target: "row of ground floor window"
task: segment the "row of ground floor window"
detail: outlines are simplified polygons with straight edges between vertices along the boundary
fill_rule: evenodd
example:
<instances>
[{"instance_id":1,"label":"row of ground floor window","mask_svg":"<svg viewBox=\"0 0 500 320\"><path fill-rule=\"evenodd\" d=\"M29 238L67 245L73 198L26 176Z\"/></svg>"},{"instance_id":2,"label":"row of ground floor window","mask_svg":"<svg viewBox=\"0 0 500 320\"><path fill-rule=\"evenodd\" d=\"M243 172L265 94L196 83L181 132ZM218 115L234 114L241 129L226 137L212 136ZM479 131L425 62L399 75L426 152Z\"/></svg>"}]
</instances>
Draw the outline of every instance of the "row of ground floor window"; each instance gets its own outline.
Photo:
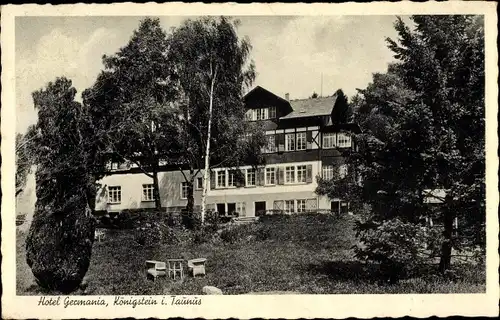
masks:
<instances>
[{"instance_id":1,"label":"row of ground floor window","mask_svg":"<svg viewBox=\"0 0 500 320\"><path fill-rule=\"evenodd\" d=\"M296 199L282 200L266 201L211 203L207 204L207 210L213 211L223 216L237 216L241 217L250 216L257 216L269 214L287 214L311 212L330 212L336 214L347 214L349 210L349 203L345 201L337 200L330 201L330 208L326 209L319 209L318 204L318 199L314 198L310 199ZM175 212L184 210L185 207L167 207L167 212ZM195 211L200 210L200 206L195 206Z\"/></svg>"}]
</instances>

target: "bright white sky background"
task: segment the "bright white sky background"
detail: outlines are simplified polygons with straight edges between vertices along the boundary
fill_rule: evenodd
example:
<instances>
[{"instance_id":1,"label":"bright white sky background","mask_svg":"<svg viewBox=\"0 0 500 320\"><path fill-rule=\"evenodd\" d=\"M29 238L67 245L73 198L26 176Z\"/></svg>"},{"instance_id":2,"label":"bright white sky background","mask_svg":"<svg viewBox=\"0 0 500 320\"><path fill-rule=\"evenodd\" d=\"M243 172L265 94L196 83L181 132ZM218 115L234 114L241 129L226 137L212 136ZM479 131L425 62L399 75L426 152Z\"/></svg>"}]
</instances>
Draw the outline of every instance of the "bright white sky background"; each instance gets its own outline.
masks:
<instances>
[{"instance_id":1,"label":"bright white sky background","mask_svg":"<svg viewBox=\"0 0 500 320\"><path fill-rule=\"evenodd\" d=\"M315 91L319 94L321 90L321 76L323 72L323 95L330 95L340 88L350 97L356 92L356 88L364 88L371 81L372 73L385 71L393 57L385 41L385 37L398 38L393 26L396 16L308 16L304 17L266 16L247 16L237 17L242 21L238 31L241 36L248 36L253 47L251 54L256 66L257 76L254 85L259 85L283 97L288 91L291 99L306 98ZM17 132L24 132L29 125L37 121L30 93L43 87L58 76L67 76L78 91L77 99L81 100L80 93L92 85L102 67L101 58L103 54L112 54L127 43L142 17L16 17L16 92ZM165 16L160 19L165 30L178 25L187 17Z\"/></svg>"}]
</instances>

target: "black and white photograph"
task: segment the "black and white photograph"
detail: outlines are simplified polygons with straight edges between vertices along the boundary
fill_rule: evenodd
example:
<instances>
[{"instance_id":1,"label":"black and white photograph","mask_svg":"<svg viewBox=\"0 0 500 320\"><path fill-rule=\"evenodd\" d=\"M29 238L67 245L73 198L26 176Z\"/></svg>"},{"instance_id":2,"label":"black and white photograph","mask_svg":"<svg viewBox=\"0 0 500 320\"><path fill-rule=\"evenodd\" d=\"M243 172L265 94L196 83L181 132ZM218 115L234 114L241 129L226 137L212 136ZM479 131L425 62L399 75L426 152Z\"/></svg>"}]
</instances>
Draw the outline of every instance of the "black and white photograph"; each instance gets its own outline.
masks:
<instances>
[{"instance_id":1,"label":"black and white photograph","mask_svg":"<svg viewBox=\"0 0 500 320\"><path fill-rule=\"evenodd\" d=\"M302 308L295 315L307 315L306 300L342 297L379 298L379 315L386 315L382 297L438 297L472 296L495 303L483 312L494 312L498 299L498 275L487 273L498 269L498 194L496 46L488 51L487 43L495 45L496 33L490 36L492 21L496 22L495 6L480 1L450 13L405 10L363 14L347 10L310 13L314 6L292 11L247 14L237 6L205 11L187 6L177 15L159 5L135 5L123 16L110 5L97 5L98 11L49 11L41 15L32 7L2 7L2 70L8 61L10 67L2 76L2 230L10 235L2 240L3 271L10 267L11 301L25 301L7 316L15 318L32 308L47 312L63 309L65 318L102 307L102 314L133 316L168 307L200 317L194 310L236 296L231 315L245 318L245 299L278 299L282 312ZM248 316L278 315L283 313L258 313L258 304ZM401 305L397 312L412 315Z\"/></svg>"}]
</instances>

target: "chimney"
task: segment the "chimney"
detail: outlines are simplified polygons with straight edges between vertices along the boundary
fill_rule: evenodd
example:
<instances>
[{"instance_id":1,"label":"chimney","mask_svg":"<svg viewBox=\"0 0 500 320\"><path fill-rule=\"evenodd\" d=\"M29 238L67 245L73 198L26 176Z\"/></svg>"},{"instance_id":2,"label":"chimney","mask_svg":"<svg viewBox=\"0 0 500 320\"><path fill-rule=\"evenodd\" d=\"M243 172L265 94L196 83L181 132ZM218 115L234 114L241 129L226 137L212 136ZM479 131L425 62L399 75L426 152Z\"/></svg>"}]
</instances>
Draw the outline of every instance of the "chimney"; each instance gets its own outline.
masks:
<instances>
[{"instance_id":1,"label":"chimney","mask_svg":"<svg viewBox=\"0 0 500 320\"><path fill-rule=\"evenodd\" d=\"M290 101L290 98L289 93L286 93L285 95L285 99L288 101Z\"/></svg>"}]
</instances>

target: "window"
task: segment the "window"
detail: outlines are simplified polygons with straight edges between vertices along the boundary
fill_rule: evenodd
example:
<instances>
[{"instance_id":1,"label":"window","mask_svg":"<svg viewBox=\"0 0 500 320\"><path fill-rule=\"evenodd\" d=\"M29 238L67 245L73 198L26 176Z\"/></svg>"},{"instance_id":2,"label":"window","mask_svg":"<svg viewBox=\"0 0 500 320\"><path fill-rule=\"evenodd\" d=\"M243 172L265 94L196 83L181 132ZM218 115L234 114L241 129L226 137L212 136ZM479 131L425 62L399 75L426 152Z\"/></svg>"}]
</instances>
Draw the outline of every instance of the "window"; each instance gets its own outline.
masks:
<instances>
[{"instance_id":1,"label":"window","mask_svg":"<svg viewBox=\"0 0 500 320\"><path fill-rule=\"evenodd\" d=\"M255 114L255 120L262 120L261 117L260 109L256 109L254 110Z\"/></svg>"},{"instance_id":2,"label":"window","mask_svg":"<svg viewBox=\"0 0 500 320\"><path fill-rule=\"evenodd\" d=\"M336 135L335 133L323 133L323 148L334 148L336 145L335 141Z\"/></svg>"},{"instance_id":3,"label":"window","mask_svg":"<svg viewBox=\"0 0 500 320\"><path fill-rule=\"evenodd\" d=\"M119 166L119 163L117 162L111 162L111 166L110 164L111 170L118 170Z\"/></svg>"},{"instance_id":4,"label":"window","mask_svg":"<svg viewBox=\"0 0 500 320\"><path fill-rule=\"evenodd\" d=\"M254 119L257 120L264 120L268 119L268 109L266 108L262 108L258 109L254 109L255 115Z\"/></svg>"},{"instance_id":5,"label":"window","mask_svg":"<svg viewBox=\"0 0 500 320\"><path fill-rule=\"evenodd\" d=\"M276 135L267 135L267 141L266 152L268 153L272 153L277 151L276 148Z\"/></svg>"},{"instance_id":6,"label":"window","mask_svg":"<svg viewBox=\"0 0 500 320\"><path fill-rule=\"evenodd\" d=\"M221 171L217 171L217 183L216 188L224 188L226 185L226 174L225 170L219 170Z\"/></svg>"},{"instance_id":7,"label":"window","mask_svg":"<svg viewBox=\"0 0 500 320\"><path fill-rule=\"evenodd\" d=\"M256 177L255 170L253 169L247 169L246 180L246 185L249 186L255 186L256 184Z\"/></svg>"},{"instance_id":8,"label":"window","mask_svg":"<svg viewBox=\"0 0 500 320\"><path fill-rule=\"evenodd\" d=\"M347 172L348 168L346 164L342 164L344 165L339 166L339 174L341 178L345 178L347 176Z\"/></svg>"},{"instance_id":9,"label":"window","mask_svg":"<svg viewBox=\"0 0 500 320\"><path fill-rule=\"evenodd\" d=\"M295 211L294 204L294 200L285 200L285 212L288 213L294 213Z\"/></svg>"},{"instance_id":10,"label":"window","mask_svg":"<svg viewBox=\"0 0 500 320\"><path fill-rule=\"evenodd\" d=\"M246 210L245 206L245 202L239 202L237 203L236 204L236 212L237 212L239 216L245 216Z\"/></svg>"},{"instance_id":11,"label":"window","mask_svg":"<svg viewBox=\"0 0 500 320\"><path fill-rule=\"evenodd\" d=\"M252 111L251 109L251 119L255 121L255 120L259 120L257 118L258 114L257 109L253 109Z\"/></svg>"},{"instance_id":12,"label":"window","mask_svg":"<svg viewBox=\"0 0 500 320\"><path fill-rule=\"evenodd\" d=\"M251 118L251 120L264 120L271 119L276 117L276 111L275 107L271 107L267 108L262 108L254 109L251 111L251 115L247 118Z\"/></svg>"},{"instance_id":13,"label":"window","mask_svg":"<svg viewBox=\"0 0 500 320\"><path fill-rule=\"evenodd\" d=\"M196 180L196 189L201 190L203 189L203 179L202 177L198 177Z\"/></svg>"},{"instance_id":14,"label":"window","mask_svg":"<svg viewBox=\"0 0 500 320\"><path fill-rule=\"evenodd\" d=\"M333 178L334 174L334 169L333 165L325 165L327 166L323 166L322 171L322 175L323 179L330 180Z\"/></svg>"},{"instance_id":15,"label":"window","mask_svg":"<svg viewBox=\"0 0 500 320\"><path fill-rule=\"evenodd\" d=\"M268 109L266 108L262 108L258 110L260 110L260 118L261 120L265 120L268 119Z\"/></svg>"},{"instance_id":16,"label":"window","mask_svg":"<svg viewBox=\"0 0 500 320\"><path fill-rule=\"evenodd\" d=\"M181 185L181 199L187 199L188 195L188 183L186 182L182 182Z\"/></svg>"},{"instance_id":17,"label":"window","mask_svg":"<svg viewBox=\"0 0 500 320\"><path fill-rule=\"evenodd\" d=\"M297 138L296 136L297 141L297 145L296 150L305 150L306 148L306 132L299 132L301 133L297 133Z\"/></svg>"},{"instance_id":18,"label":"window","mask_svg":"<svg viewBox=\"0 0 500 320\"><path fill-rule=\"evenodd\" d=\"M111 203L120 203L121 201L121 186L111 186L109 187L108 188L108 202Z\"/></svg>"},{"instance_id":19,"label":"window","mask_svg":"<svg viewBox=\"0 0 500 320\"><path fill-rule=\"evenodd\" d=\"M230 187L235 187L235 173L231 171L229 171L228 174L228 182L227 186Z\"/></svg>"},{"instance_id":20,"label":"window","mask_svg":"<svg viewBox=\"0 0 500 320\"><path fill-rule=\"evenodd\" d=\"M289 166L285 168L285 183L294 183L295 181L295 167L293 166Z\"/></svg>"},{"instance_id":21,"label":"window","mask_svg":"<svg viewBox=\"0 0 500 320\"><path fill-rule=\"evenodd\" d=\"M338 139L338 147L342 148L346 148L351 147L351 138L348 134L344 133L339 133L337 137Z\"/></svg>"},{"instance_id":22,"label":"window","mask_svg":"<svg viewBox=\"0 0 500 320\"><path fill-rule=\"evenodd\" d=\"M272 119L276 118L276 108L274 107L269 107L269 112L268 110L269 116L269 118Z\"/></svg>"},{"instance_id":23,"label":"window","mask_svg":"<svg viewBox=\"0 0 500 320\"><path fill-rule=\"evenodd\" d=\"M266 168L266 177L265 184L268 185L274 185L276 182L276 168L272 167L274 168Z\"/></svg>"},{"instance_id":24,"label":"window","mask_svg":"<svg viewBox=\"0 0 500 320\"><path fill-rule=\"evenodd\" d=\"M294 151L295 149L295 134L293 133L291 134L286 134L285 145L285 151Z\"/></svg>"},{"instance_id":25,"label":"window","mask_svg":"<svg viewBox=\"0 0 500 320\"><path fill-rule=\"evenodd\" d=\"M154 199L154 194L153 190L154 190L153 184L143 184L142 202L143 201L153 201Z\"/></svg>"},{"instance_id":26,"label":"window","mask_svg":"<svg viewBox=\"0 0 500 320\"><path fill-rule=\"evenodd\" d=\"M306 166L304 165L302 166L297 166L297 182L301 183L305 183L306 181Z\"/></svg>"},{"instance_id":27,"label":"window","mask_svg":"<svg viewBox=\"0 0 500 320\"><path fill-rule=\"evenodd\" d=\"M306 200L304 199L300 199L302 200L297 200L297 212L306 212Z\"/></svg>"}]
</instances>

